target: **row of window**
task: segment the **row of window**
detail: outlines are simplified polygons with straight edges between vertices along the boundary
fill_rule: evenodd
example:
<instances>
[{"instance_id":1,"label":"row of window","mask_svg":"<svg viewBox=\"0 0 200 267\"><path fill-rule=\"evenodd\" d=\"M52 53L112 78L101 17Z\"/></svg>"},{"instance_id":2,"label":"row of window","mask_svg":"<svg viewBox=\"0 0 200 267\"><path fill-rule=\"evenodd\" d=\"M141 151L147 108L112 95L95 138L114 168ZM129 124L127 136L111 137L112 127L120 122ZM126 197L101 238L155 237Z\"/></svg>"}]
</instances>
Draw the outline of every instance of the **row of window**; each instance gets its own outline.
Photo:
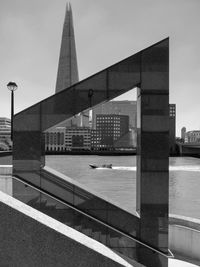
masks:
<instances>
[{"instance_id":1,"label":"row of window","mask_svg":"<svg viewBox=\"0 0 200 267\"><path fill-rule=\"evenodd\" d=\"M88 130L80 130L82 131L78 130L68 130L67 129L66 134L75 134L73 133L78 134L87 134L91 132Z\"/></svg>"},{"instance_id":2,"label":"row of window","mask_svg":"<svg viewBox=\"0 0 200 267\"><path fill-rule=\"evenodd\" d=\"M45 136L46 141L45 139L46 144L55 145L64 145L64 133L58 133L60 132L56 133L56 132L54 133L46 133Z\"/></svg>"},{"instance_id":3,"label":"row of window","mask_svg":"<svg viewBox=\"0 0 200 267\"><path fill-rule=\"evenodd\" d=\"M188 137L193 136L191 137L200 136L200 132L195 132L197 133L193 133L187 134Z\"/></svg>"},{"instance_id":4,"label":"row of window","mask_svg":"<svg viewBox=\"0 0 200 267\"><path fill-rule=\"evenodd\" d=\"M119 130L114 130L114 132L112 128L112 131L108 129L106 130L100 130L97 132L92 132L96 134L94 134L85 136L81 135L65 136L64 133L57 132L51 133L46 133L45 135L45 139L46 145L58 145L71 144L73 140L73 138L78 138L82 137L84 141L85 144L89 144L91 141L92 139L92 142L99 142L102 138L107 137L114 138L112 139L117 140L121 135L121 131Z\"/></svg>"}]
</instances>

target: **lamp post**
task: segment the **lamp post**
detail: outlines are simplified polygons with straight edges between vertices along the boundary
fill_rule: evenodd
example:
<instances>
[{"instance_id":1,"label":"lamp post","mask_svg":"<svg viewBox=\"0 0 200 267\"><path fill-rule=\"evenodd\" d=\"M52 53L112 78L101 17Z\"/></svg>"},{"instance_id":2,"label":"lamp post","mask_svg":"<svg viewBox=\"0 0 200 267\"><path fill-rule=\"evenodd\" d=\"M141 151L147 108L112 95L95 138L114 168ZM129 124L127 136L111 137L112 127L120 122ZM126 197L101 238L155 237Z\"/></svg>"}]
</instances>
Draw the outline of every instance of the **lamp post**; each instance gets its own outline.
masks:
<instances>
[{"instance_id":1,"label":"lamp post","mask_svg":"<svg viewBox=\"0 0 200 267\"><path fill-rule=\"evenodd\" d=\"M18 87L16 83L14 82L9 82L7 85L8 90L12 91L11 92L11 141L13 141L13 124L14 108L14 91L17 90Z\"/></svg>"}]
</instances>

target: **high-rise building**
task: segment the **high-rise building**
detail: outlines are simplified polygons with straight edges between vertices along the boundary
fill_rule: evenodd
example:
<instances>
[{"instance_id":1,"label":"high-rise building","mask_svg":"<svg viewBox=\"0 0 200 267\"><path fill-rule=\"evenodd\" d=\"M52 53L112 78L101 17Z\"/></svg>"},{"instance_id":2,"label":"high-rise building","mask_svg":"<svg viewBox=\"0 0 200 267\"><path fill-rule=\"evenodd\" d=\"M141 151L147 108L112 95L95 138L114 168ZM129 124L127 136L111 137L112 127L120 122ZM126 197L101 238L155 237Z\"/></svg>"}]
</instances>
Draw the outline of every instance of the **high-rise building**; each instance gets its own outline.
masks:
<instances>
[{"instance_id":1,"label":"high-rise building","mask_svg":"<svg viewBox=\"0 0 200 267\"><path fill-rule=\"evenodd\" d=\"M72 11L70 3L67 3L65 16L63 28L62 37L58 67L56 86L56 93L65 89L73 84L78 82L79 81L78 72L78 68L76 51L75 40Z\"/></svg>"},{"instance_id":2,"label":"high-rise building","mask_svg":"<svg viewBox=\"0 0 200 267\"><path fill-rule=\"evenodd\" d=\"M58 67L56 84L55 93L57 93L71 86L79 81L77 60L75 40L73 21L72 9L70 3L67 3L63 27L62 37L61 44L59 60ZM53 135L58 137L54 137L54 144L46 144L46 151L50 150L57 151L63 150L63 147L60 147L60 143L55 145L56 139L58 142L59 138L57 135L59 135L58 128L89 126L89 117L82 113L75 116L69 120L65 120L55 126L50 128L45 132L45 137L50 137ZM46 135L47 132L49 132L49 135Z\"/></svg>"},{"instance_id":3,"label":"high-rise building","mask_svg":"<svg viewBox=\"0 0 200 267\"><path fill-rule=\"evenodd\" d=\"M76 147L75 143L81 143L81 139L83 141L87 139L84 133L85 129L89 128L96 128L96 114L108 114L125 115L129 116L129 123L128 127L132 129L132 132L135 136L136 128L136 101L110 101L100 106L94 108L91 116L89 116L89 110L78 114L69 120L65 120L57 125L47 130L45 134L45 140L49 142L46 145L46 151L56 151L71 150L73 146ZM78 72L78 68L76 50L74 30L73 21L72 9L70 4L68 3L66 7L66 10L63 28L58 68L56 86L56 93L61 91L75 83L79 81ZM58 130L62 128L66 128L66 131L64 135L66 135L65 139L66 143L60 144L60 134ZM72 132L76 130L80 133L75 137L70 137L70 127ZM83 147L88 148L92 145L84 141L84 142ZM76 138L78 142L73 142ZM80 137L84 135L83 140ZM81 127L83 128L81 131ZM50 134L46 134L47 132ZM91 135L91 129L90 132Z\"/></svg>"},{"instance_id":4,"label":"high-rise building","mask_svg":"<svg viewBox=\"0 0 200 267\"><path fill-rule=\"evenodd\" d=\"M130 101L126 100L124 101L110 101L97 106L92 109L92 124L93 128L96 128L96 115L99 114L109 114L124 115L128 115L129 117L129 127L134 129L135 128L136 128L137 107L137 102L135 101Z\"/></svg>"},{"instance_id":5,"label":"high-rise building","mask_svg":"<svg viewBox=\"0 0 200 267\"><path fill-rule=\"evenodd\" d=\"M129 116L125 115L107 114L96 114L96 129L91 132L93 133L91 141L91 146L93 150L104 151L114 150L114 146L115 142L129 131Z\"/></svg>"},{"instance_id":6,"label":"high-rise building","mask_svg":"<svg viewBox=\"0 0 200 267\"><path fill-rule=\"evenodd\" d=\"M121 149L119 148L126 149L131 149L136 147L136 132L137 124L136 126L137 110L137 102L135 101L130 101L126 100L124 101L110 101L97 106L92 109L92 128L94 129L92 132L92 146L98 148L100 147L100 143L99 143L101 138L99 137L98 130L102 120L98 121L98 117L100 114L104 116L115 115L124 115L128 116L128 130L126 130L126 134L123 135L123 138L120 136L116 142L116 139L113 145L113 149ZM94 130L97 129L97 131Z\"/></svg>"}]
</instances>

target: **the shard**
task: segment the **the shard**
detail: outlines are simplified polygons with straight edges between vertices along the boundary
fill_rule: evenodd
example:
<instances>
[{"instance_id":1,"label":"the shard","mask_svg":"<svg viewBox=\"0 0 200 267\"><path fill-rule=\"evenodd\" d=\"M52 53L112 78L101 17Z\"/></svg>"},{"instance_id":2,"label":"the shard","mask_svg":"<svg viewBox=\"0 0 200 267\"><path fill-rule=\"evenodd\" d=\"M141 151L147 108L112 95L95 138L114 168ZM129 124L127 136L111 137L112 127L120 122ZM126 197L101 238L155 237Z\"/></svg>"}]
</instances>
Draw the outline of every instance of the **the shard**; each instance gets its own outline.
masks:
<instances>
[{"instance_id":1,"label":"the shard","mask_svg":"<svg viewBox=\"0 0 200 267\"><path fill-rule=\"evenodd\" d=\"M60 52L58 67L56 86L55 92L57 93L57 92L61 91L66 88L79 81L78 72L77 57L76 53L75 38L74 32L73 21L72 11L70 3L67 3L66 8L65 18L63 28L61 45Z\"/></svg>"}]
</instances>

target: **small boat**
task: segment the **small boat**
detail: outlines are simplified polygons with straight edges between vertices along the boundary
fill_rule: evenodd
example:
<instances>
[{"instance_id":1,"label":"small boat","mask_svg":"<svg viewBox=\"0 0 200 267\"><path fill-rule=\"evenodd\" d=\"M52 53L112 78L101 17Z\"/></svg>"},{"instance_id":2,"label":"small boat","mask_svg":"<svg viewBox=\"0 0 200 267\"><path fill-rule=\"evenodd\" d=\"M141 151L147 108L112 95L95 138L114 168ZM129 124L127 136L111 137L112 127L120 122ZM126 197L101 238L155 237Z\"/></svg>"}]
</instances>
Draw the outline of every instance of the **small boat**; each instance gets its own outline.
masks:
<instances>
[{"instance_id":1,"label":"small boat","mask_svg":"<svg viewBox=\"0 0 200 267\"><path fill-rule=\"evenodd\" d=\"M104 164L100 166L91 164L89 164L90 167L94 169L99 168L105 168L112 169L112 164Z\"/></svg>"}]
</instances>

